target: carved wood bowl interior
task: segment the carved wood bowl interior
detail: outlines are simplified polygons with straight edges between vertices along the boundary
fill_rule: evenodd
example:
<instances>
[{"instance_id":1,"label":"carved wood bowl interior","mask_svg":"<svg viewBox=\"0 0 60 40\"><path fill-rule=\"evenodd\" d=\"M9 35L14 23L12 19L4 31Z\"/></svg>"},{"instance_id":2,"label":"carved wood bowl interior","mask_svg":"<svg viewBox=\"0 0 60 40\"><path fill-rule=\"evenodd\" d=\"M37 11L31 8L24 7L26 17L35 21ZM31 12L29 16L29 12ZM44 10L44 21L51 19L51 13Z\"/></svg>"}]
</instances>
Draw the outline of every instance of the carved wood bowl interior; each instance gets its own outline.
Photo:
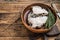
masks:
<instances>
[{"instance_id":1,"label":"carved wood bowl interior","mask_svg":"<svg viewBox=\"0 0 60 40\"><path fill-rule=\"evenodd\" d=\"M41 7L46 9L49 8L52 12L54 14L56 21L57 19L57 17L55 12L54 9L49 6L45 4L39 3L36 3L32 4L26 7L21 15L21 18L23 23L27 29L35 33L45 33L51 30L52 28L52 27L48 29L44 29L40 28L41 29L36 29L30 28L32 27L28 25L26 20L27 18L27 14L29 13L26 13L27 11L31 9L32 6L41 6ZM55 23L54 26L56 23L55 21Z\"/></svg>"}]
</instances>

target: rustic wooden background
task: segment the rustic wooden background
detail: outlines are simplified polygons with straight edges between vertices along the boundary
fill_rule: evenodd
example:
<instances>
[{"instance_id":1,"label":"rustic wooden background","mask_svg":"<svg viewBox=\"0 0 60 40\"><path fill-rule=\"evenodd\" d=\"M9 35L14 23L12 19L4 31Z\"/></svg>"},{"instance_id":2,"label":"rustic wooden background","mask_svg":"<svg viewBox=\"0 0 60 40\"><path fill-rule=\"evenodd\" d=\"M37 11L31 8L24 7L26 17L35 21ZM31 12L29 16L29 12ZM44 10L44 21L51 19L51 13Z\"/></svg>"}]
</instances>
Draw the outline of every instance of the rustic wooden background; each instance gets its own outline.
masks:
<instances>
[{"instance_id":1,"label":"rustic wooden background","mask_svg":"<svg viewBox=\"0 0 60 40\"><path fill-rule=\"evenodd\" d=\"M25 8L29 5L33 3L43 3L47 5L51 6L51 2L55 2L56 5L59 11L60 11L60 0L0 0L0 40L30 40L28 33L29 35L29 33L27 29L26 29L21 21L20 15L23 13L24 8ZM56 25L57 25L59 29L60 31L60 20L58 18ZM49 40L54 40L56 36L54 37L49 37L48 36ZM37 40L41 40L40 36L38 39L37 37Z\"/></svg>"}]
</instances>

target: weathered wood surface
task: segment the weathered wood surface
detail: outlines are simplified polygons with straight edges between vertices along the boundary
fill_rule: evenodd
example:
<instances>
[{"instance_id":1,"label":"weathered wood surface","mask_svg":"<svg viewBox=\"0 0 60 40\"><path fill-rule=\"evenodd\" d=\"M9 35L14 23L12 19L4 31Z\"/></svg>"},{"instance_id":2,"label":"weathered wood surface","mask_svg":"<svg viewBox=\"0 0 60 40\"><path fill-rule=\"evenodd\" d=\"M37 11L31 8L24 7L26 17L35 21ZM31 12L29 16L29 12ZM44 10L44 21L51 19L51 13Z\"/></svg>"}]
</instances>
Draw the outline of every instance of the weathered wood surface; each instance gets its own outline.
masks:
<instances>
[{"instance_id":1,"label":"weathered wood surface","mask_svg":"<svg viewBox=\"0 0 60 40\"><path fill-rule=\"evenodd\" d=\"M50 0L24 0L10 1L3 1L1 0L0 3L0 40L29 40L28 32L29 33L28 31L24 26L21 21L20 14L23 13L24 8L29 5L33 3L42 3L46 4L50 6ZM57 25L59 29L60 31L60 20L58 18L56 25ZM60 4L58 0L58 3L56 3L57 7L59 10L60 12ZM49 37L49 40L54 40L55 37ZM41 40L40 36L37 40ZM55 1L57 2L56 0Z\"/></svg>"}]
</instances>

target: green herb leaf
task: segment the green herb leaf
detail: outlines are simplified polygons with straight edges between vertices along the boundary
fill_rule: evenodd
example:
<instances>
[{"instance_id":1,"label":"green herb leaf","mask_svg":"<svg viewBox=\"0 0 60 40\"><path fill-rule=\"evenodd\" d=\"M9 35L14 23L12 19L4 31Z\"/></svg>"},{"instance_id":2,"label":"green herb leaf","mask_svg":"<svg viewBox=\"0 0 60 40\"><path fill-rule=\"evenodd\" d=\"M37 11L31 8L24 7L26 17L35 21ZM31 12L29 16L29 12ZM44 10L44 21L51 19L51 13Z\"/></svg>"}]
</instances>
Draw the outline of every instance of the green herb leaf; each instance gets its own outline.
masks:
<instances>
[{"instance_id":1,"label":"green herb leaf","mask_svg":"<svg viewBox=\"0 0 60 40\"><path fill-rule=\"evenodd\" d=\"M48 28L52 27L55 22L55 17L53 13L52 13L50 9L47 11L49 11L48 16L48 18L46 22L45 27Z\"/></svg>"}]
</instances>

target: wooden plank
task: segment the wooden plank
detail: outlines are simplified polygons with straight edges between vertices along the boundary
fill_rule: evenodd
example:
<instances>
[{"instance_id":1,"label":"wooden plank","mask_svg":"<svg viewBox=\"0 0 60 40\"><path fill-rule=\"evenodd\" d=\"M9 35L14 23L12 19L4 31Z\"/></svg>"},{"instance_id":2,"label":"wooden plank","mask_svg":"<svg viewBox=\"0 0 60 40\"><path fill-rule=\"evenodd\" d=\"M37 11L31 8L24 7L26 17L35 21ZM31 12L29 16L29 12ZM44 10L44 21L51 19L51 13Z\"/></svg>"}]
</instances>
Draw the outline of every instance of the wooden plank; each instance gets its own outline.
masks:
<instances>
[{"instance_id":1,"label":"wooden plank","mask_svg":"<svg viewBox=\"0 0 60 40\"><path fill-rule=\"evenodd\" d=\"M15 12L13 13L18 12L24 12L22 11L26 8L25 7L33 3L46 3L44 4L50 5L43 1L41 2L40 1L36 2L30 2L32 1L29 2L25 2L13 3L0 3L0 13L11 13ZM21 9L22 9L22 10L21 11Z\"/></svg>"},{"instance_id":2,"label":"wooden plank","mask_svg":"<svg viewBox=\"0 0 60 40\"><path fill-rule=\"evenodd\" d=\"M0 40L30 40L29 37L0 37ZM56 37L52 37L50 38L48 37L49 40L54 40L55 38ZM36 40L43 40L41 38L37 38Z\"/></svg>"},{"instance_id":3,"label":"wooden plank","mask_svg":"<svg viewBox=\"0 0 60 40\"><path fill-rule=\"evenodd\" d=\"M0 37L0 40L29 40L29 38L27 37Z\"/></svg>"},{"instance_id":4,"label":"wooden plank","mask_svg":"<svg viewBox=\"0 0 60 40\"><path fill-rule=\"evenodd\" d=\"M4 13L6 14L1 14L0 12L0 25L1 23L5 24L3 23L8 24L10 24L14 22L20 17L20 13L16 14L17 13L13 14L12 13L8 14Z\"/></svg>"},{"instance_id":5,"label":"wooden plank","mask_svg":"<svg viewBox=\"0 0 60 40\"><path fill-rule=\"evenodd\" d=\"M0 24L0 30L1 34L0 32L0 37L28 37L28 33L27 30L23 25L19 24L13 24L9 26L7 25L9 24ZM7 26L8 26L8 27L7 28ZM6 36L6 34L7 34L7 35Z\"/></svg>"},{"instance_id":6,"label":"wooden plank","mask_svg":"<svg viewBox=\"0 0 60 40\"><path fill-rule=\"evenodd\" d=\"M31 1L33 2L30 1L28 2L23 2L11 3L0 3L0 13L12 13L19 12L23 12L24 8L29 5L33 3L43 3L47 5L50 5L50 2L40 1L33 1L35 2ZM56 4L60 5L60 4L56 3ZM21 11L21 9L22 9L22 10Z\"/></svg>"}]
</instances>

